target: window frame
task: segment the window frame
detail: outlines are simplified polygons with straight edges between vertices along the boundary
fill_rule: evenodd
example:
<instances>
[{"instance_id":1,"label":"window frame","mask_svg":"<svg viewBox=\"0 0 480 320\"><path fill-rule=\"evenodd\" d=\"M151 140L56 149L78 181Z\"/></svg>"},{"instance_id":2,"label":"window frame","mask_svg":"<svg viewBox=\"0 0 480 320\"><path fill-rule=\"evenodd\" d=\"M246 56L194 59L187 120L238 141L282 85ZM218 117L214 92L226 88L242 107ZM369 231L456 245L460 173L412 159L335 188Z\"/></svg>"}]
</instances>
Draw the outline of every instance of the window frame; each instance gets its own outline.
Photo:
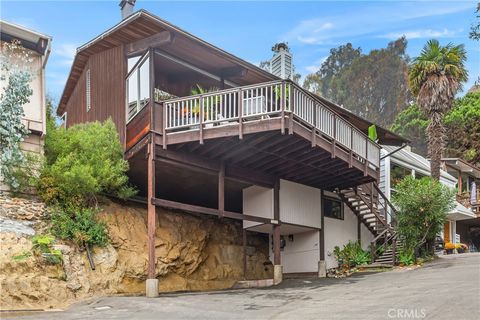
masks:
<instances>
[{"instance_id":1,"label":"window frame","mask_svg":"<svg viewBox=\"0 0 480 320\"><path fill-rule=\"evenodd\" d=\"M324 216L325 217L335 219L343 221L345 217L344 214L344 206L343 202L339 199L334 197L328 196L324 196L322 199L322 208ZM325 207L326 201L330 201L339 203L340 205L340 217L339 217L332 215L328 215Z\"/></svg>"},{"instance_id":2,"label":"window frame","mask_svg":"<svg viewBox=\"0 0 480 320\"><path fill-rule=\"evenodd\" d=\"M125 79L126 83L126 98L125 96L126 104L126 122L127 124L135 118L145 106L147 106L148 102L151 101L151 97L149 97L142 103L140 98L141 94L141 83L140 70L147 60L150 65L150 59L149 50L142 55L140 57L136 63L132 67L128 72ZM136 104L136 111L130 119L129 116L129 102L130 98L129 93L129 84L130 78L134 72L137 72L136 77L136 86L137 90L136 95L137 95ZM151 80L149 73L148 84ZM135 56L126 58L134 58ZM149 86L150 89L150 83Z\"/></svg>"}]
</instances>

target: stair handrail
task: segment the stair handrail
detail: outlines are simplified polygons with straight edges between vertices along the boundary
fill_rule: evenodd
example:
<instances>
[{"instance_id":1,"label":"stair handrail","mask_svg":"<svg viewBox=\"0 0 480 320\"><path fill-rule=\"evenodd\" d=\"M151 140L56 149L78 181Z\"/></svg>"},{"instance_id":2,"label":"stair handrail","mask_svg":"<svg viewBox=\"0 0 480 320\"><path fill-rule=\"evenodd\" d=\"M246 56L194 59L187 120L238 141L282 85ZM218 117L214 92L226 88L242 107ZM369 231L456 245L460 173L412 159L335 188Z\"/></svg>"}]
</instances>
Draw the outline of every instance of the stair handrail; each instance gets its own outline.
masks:
<instances>
[{"instance_id":1,"label":"stair handrail","mask_svg":"<svg viewBox=\"0 0 480 320\"><path fill-rule=\"evenodd\" d=\"M385 210L386 214L388 214L390 217L392 222L392 226L396 224L396 216L398 212L398 211L392 203L379 187L377 183L375 182L374 181L373 185L375 189L378 193L383 199L390 209L392 210L393 214L391 214L388 210L387 206L379 201L382 205Z\"/></svg>"}]
</instances>

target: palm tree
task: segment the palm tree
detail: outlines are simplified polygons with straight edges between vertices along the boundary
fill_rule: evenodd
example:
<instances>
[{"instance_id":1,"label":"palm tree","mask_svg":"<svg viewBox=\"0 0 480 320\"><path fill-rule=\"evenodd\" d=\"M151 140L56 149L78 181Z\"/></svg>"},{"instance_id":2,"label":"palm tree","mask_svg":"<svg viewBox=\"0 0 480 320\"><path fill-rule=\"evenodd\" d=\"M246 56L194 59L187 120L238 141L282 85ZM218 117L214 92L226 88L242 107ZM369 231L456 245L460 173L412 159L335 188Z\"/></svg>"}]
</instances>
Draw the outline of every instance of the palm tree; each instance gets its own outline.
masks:
<instances>
[{"instance_id":1,"label":"palm tree","mask_svg":"<svg viewBox=\"0 0 480 320\"><path fill-rule=\"evenodd\" d=\"M431 159L431 174L434 179L439 180L440 176L440 165L445 139L445 129L443 123L443 117L452 107L456 93L462 88L462 82L466 81L468 74L464 64L466 60L466 52L463 45L459 45L455 46L450 43L445 46L441 46L437 40L429 40L422 50L421 54L412 61L409 72L409 84L413 93L416 97L418 106L428 117L430 121L426 131L428 139L428 152Z\"/></svg>"}]
</instances>

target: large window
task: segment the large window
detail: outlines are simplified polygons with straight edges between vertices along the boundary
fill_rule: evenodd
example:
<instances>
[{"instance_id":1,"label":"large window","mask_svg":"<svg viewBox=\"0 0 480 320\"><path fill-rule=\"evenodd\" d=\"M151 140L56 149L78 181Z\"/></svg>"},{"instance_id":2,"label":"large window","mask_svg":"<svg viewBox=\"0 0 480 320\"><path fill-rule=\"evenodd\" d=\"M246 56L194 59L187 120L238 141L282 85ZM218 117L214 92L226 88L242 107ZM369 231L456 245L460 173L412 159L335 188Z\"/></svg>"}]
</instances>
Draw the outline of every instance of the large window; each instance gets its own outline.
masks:
<instances>
[{"instance_id":1,"label":"large window","mask_svg":"<svg viewBox=\"0 0 480 320\"><path fill-rule=\"evenodd\" d=\"M323 203L324 215L326 217L338 219L343 220L344 218L343 206L341 201L340 200L328 197L324 197L323 199Z\"/></svg>"},{"instance_id":2,"label":"large window","mask_svg":"<svg viewBox=\"0 0 480 320\"><path fill-rule=\"evenodd\" d=\"M146 105L150 97L150 86L149 63L149 58L148 53L139 59L137 57L128 59L128 66L130 70L127 79L127 121L129 121Z\"/></svg>"}]
</instances>

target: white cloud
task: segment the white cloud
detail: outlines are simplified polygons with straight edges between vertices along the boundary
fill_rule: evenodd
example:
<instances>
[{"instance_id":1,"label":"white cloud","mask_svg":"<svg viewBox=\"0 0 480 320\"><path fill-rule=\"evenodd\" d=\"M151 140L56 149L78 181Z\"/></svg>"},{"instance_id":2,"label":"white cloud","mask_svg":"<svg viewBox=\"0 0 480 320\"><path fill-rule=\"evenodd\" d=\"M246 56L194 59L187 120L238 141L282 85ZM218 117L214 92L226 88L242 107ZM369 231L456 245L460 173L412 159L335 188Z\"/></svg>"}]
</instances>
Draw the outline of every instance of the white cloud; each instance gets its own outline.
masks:
<instances>
[{"instance_id":1,"label":"white cloud","mask_svg":"<svg viewBox=\"0 0 480 320\"><path fill-rule=\"evenodd\" d=\"M344 12L339 15L327 16L302 20L281 38L289 42L309 45L330 44L336 44L347 39L351 40L352 38L365 35L371 35L375 36L380 33L384 34L388 29L393 30L403 27L407 21L428 17L447 15L462 11L474 9L474 4L467 2L458 2L452 3L440 2L433 6L431 2L409 3L402 2L402 3L379 4L360 9L355 9L355 12ZM451 30L423 30L423 32L417 32L414 30L408 35L412 38L419 37L442 37L451 36ZM396 33L392 32L389 36L393 38Z\"/></svg>"},{"instance_id":2,"label":"white cloud","mask_svg":"<svg viewBox=\"0 0 480 320\"><path fill-rule=\"evenodd\" d=\"M313 65L306 66L305 69L306 70L310 73L313 73L318 71L323 63L324 62L325 62L328 57L329 56L326 56L322 58L314 62L316 63Z\"/></svg>"},{"instance_id":3,"label":"white cloud","mask_svg":"<svg viewBox=\"0 0 480 320\"><path fill-rule=\"evenodd\" d=\"M62 65L67 66L71 65L73 63L73 59L76 53L77 46L78 45L69 43L65 43L63 44L59 44L58 46L54 46L52 52L55 55L59 57L58 63Z\"/></svg>"},{"instance_id":4,"label":"white cloud","mask_svg":"<svg viewBox=\"0 0 480 320\"><path fill-rule=\"evenodd\" d=\"M393 32L378 36L381 38L385 38L394 40L404 36L408 39L431 38L436 38L453 37L458 33L455 31L444 28L445 29L439 30L426 29L420 30L416 30L401 32Z\"/></svg>"}]
</instances>

